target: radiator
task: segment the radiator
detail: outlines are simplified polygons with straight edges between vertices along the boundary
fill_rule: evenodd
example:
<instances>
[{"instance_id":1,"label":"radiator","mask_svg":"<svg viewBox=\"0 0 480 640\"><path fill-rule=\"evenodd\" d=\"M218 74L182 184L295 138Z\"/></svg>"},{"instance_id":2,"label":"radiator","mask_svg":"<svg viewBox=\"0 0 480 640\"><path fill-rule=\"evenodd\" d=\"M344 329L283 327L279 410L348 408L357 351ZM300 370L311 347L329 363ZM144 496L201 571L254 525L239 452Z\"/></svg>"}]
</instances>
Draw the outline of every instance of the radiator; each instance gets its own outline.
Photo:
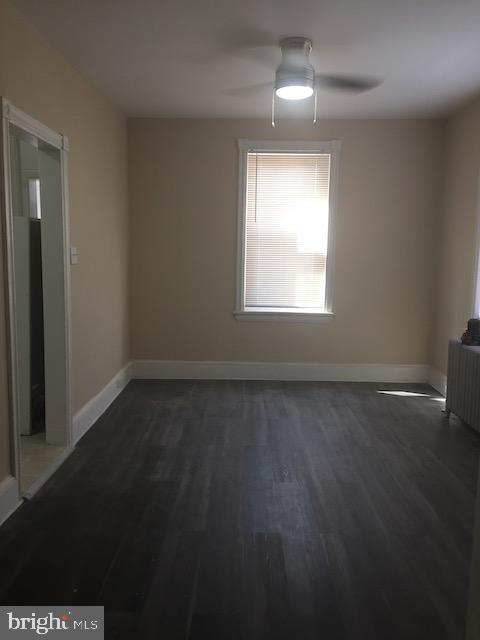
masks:
<instances>
[{"instance_id":1,"label":"radiator","mask_svg":"<svg viewBox=\"0 0 480 640\"><path fill-rule=\"evenodd\" d=\"M467 346L456 340L451 340L449 344L447 380L446 414L454 413L471 427L480 432L480 347Z\"/></svg>"}]
</instances>

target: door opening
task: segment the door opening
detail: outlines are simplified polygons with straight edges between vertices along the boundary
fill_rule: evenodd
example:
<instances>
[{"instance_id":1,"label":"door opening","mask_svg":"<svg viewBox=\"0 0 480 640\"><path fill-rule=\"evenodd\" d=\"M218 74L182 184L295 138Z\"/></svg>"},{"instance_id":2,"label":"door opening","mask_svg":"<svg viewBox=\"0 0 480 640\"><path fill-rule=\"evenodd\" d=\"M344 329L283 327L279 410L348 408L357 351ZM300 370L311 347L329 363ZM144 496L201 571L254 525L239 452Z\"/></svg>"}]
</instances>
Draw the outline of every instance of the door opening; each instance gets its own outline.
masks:
<instances>
[{"instance_id":1,"label":"door opening","mask_svg":"<svg viewBox=\"0 0 480 640\"><path fill-rule=\"evenodd\" d=\"M69 388L69 276L67 256L66 191L66 160L63 138L10 106L3 127L5 194L5 220L8 267L11 365L12 415L14 448L13 463L20 494L27 497L35 492L64 459L71 449L70 393Z\"/></svg>"}]
</instances>

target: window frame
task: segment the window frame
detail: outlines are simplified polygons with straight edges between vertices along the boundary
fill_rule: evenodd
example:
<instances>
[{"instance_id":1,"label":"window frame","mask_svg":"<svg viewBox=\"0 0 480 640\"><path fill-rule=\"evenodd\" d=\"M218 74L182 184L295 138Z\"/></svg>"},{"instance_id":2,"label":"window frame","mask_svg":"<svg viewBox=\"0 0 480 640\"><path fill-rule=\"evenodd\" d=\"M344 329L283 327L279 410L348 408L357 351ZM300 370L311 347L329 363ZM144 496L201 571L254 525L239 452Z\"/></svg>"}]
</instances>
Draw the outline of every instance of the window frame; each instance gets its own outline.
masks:
<instances>
[{"instance_id":1,"label":"window frame","mask_svg":"<svg viewBox=\"0 0 480 640\"><path fill-rule=\"evenodd\" d=\"M475 239L473 272L472 312L472 318L480 318L480 171L479 169L477 180L476 220L475 221Z\"/></svg>"},{"instance_id":2,"label":"window frame","mask_svg":"<svg viewBox=\"0 0 480 640\"><path fill-rule=\"evenodd\" d=\"M317 141L279 141L238 139L239 163L237 230L236 296L235 301L234 317L238 320L255 321L319 322L334 318L333 307L333 288L335 241L335 228L338 188L338 165L341 145L339 140ZM246 222L247 158L249 152L264 153L278 152L276 153L325 154L330 154L329 213L326 270L325 308L323 312L303 310L273 310L245 308L245 259Z\"/></svg>"}]
</instances>

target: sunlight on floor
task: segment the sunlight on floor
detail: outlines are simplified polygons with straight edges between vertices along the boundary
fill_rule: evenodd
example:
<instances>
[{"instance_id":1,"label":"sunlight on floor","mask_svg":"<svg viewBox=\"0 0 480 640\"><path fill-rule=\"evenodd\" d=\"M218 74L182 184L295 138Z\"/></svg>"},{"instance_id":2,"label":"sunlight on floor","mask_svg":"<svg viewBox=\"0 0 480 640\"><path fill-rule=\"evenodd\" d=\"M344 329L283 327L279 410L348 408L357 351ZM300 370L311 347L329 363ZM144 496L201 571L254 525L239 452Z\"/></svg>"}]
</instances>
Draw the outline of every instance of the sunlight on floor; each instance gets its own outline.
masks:
<instances>
[{"instance_id":1,"label":"sunlight on floor","mask_svg":"<svg viewBox=\"0 0 480 640\"><path fill-rule=\"evenodd\" d=\"M430 397L430 395L426 393L411 392L407 391L389 390L379 390L378 393L383 394L404 397Z\"/></svg>"},{"instance_id":2,"label":"sunlight on floor","mask_svg":"<svg viewBox=\"0 0 480 640\"><path fill-rule=\"evenodd\" d=\"M45 474L53 462L65 451L63 446L50 445L45 442L45 433L42 432L31 436L21 436L21 489L23 493L40 478Z\"/></svg>"},{"instance_id":3,"label":"sunlight on floor","mask_svg":"<svg viewBox=\"0 0 480 640\"><path fill-rule=\"evenodd\" d=\"M433 396L427 393L413 392L409 391L395 390L378 390L377 393L381 394L394 396L401 397L423 397L435 402L441 403L445 403L445 397Z\"/></svg>"}]
</instances>

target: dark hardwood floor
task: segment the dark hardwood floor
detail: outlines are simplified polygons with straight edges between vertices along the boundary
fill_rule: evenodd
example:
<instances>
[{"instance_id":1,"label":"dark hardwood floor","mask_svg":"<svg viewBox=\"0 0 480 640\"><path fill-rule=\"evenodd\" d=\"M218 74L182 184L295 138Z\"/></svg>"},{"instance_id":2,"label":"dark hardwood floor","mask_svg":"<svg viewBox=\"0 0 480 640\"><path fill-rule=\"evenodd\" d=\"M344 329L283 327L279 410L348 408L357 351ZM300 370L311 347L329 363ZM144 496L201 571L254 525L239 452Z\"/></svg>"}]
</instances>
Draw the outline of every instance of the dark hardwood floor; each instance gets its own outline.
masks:
<instances>
[{"instance_id":1,"label":"dark hardwood floor","mask_svg":"<svg viewBox=\"0 0 480 640\"><path fill-rule=\"evenodd\" d=\"M324 383L177 381L163 382L133 381L83 439L69 459L34 498L22 506L0 530L0 603L21 605L100 604L106 606L107 638L171 640L181 639L290 640L414 640L463 639L471 545L475 486L480 439L455 419L445 420L438 395L426 386ZM390 389L420 393L411 397L378 392Z\"/></svg>"}]
</instances>

